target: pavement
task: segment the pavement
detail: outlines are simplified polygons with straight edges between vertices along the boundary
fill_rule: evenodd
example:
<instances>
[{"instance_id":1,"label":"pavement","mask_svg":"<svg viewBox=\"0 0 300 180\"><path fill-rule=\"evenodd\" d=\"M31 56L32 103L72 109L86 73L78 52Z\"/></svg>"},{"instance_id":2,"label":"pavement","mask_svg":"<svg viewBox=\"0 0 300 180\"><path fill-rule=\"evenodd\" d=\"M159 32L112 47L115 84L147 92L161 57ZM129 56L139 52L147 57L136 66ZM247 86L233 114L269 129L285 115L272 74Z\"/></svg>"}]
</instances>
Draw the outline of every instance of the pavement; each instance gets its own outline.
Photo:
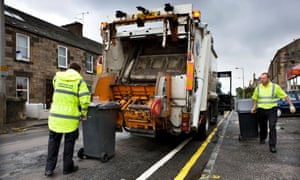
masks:
<instances>
[{"instance_id":1,"label":"pavement","mask_svg":"<svg viewBox=\"0 0 300 180\"><path fill-rule=\"evenodd\" d=\"M19 121L8 123L10 124L5 124L1 127L0 128L0 135L6 134L10 134L18 132L22 132L27 131L33 128L40 126L44 126L48 125L48 119L33 119L27 118L27 119Z\"/></svg>"},{"instance_id":2,"label":"pavement","mask_svg":"<svg viewBox=\"0 0 300 180\"><path fill-rule=\"evenodd\" d=\"M266 180L300 180L300 117L287 117L278 119L277 126L277 153L271 153L269 149L268 138L265 144L260 144L258 137L241 138L240 123L244 122L242 118L239 121L240 114L233 112L228 116L228 120L223 123L222 127L218 133L219 138L216 146L202 174L200 179L224 179L229 180L233 179Z\"/></svg>"}]
</instances>

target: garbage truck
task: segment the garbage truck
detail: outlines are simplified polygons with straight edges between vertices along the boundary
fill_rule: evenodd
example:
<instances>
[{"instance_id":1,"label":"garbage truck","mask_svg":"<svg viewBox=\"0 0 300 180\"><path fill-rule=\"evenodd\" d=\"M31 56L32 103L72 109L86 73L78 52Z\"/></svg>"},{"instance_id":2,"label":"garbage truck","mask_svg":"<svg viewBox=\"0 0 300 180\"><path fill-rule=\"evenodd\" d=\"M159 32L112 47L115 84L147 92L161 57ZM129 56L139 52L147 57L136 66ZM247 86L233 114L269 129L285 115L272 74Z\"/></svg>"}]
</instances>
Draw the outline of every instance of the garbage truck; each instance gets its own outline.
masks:
<instances>
[{"instance_id":1,"label":"garbage truck","mask_svg":"<svg viewBox=\"0 0 300 180\"><path fill-rule=\"evenodd\" d=\"M160 8L150 10L141 6L137 6L137 12L129 14L118 9L112 21L101 23L102 51L102 73L98 74L92 89L93 101L105 102L110 101L118 102L121 106L116 123L116 130L121 131L125 130L131 133L146 136L156 137L160 131L176 136L182 134L190 134L198 138L205 138L210 124L217 122L218 106L218 97L216 92L217 80L217 55L214 49L212 35L206 23L200 21L200 10L193 10L192 4L172 5L168 3Z\"/></svg>"}]
</instances>

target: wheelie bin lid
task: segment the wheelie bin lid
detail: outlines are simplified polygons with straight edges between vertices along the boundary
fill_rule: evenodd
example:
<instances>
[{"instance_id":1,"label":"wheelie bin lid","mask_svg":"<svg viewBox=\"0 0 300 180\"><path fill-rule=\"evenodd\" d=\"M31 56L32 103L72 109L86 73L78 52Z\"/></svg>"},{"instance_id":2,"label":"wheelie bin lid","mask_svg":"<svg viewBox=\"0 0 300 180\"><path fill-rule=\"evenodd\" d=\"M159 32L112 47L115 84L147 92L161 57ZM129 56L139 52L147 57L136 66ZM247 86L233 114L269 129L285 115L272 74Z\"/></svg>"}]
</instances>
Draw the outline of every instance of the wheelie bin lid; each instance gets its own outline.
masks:
<instances>
[{"instance_id":1,"label":"wheelie bin lid","mask_svg":"<svg viewBox=\"0 0 300 180\"><path fill-rule=\"evenodd\" d=\"M248 99L238 99L237 102L237 112L242 113L250 113L251 111L253 100L250 98L246 98Z\"/></svg>"},{"instance_id":2,"label":"wheelie bin lid","mask_svg":"<svg viewBox=\"0 0 300 180\"><path fill-rule=\"evenodd\" d=\"M89 106L90 107L96 107L98 111L99 110L112 110L116 109L116 110L120 109L120 104L116 102L91 102Z\"/></svg>"}]
</instances>

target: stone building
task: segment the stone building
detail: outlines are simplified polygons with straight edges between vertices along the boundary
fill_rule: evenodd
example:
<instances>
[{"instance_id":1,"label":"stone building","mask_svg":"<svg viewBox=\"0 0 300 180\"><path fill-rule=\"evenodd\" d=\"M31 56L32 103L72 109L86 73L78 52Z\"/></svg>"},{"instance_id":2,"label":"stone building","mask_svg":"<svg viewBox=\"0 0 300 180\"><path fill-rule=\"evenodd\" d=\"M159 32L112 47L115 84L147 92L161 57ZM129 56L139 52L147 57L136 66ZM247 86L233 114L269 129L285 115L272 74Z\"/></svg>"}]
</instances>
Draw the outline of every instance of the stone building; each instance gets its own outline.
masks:
<instances>
[{"instance_id":1,"label":"stone building","mask_svg":"<svg viewBox=\"0 0 300 180\"><path fill-rule=\"evenodd\" d=\"M292 68L287 71L287 89L290 90L300 90L300 63L299 63Z\"/></svg>"},{"instance_id":2,"label":"stone building","mask_svg":"<svg viewBox=\"0 0 300 180\"><path fill-rule=\"evenodd\" d=\"M81 65L82 69L81 73L89 86L91 86L96 75L96 62L101 52L101 44L95 41L83 37L82 32L82 24L77 22L60 27L52 24L8 6L4 6L5 30L5 62L8 68L8 75L6 81L6 97L21 97L26 100L27 110L31 108L35 105L42 106L44 110L49 108L52 100L53 88L52 83L52 79L56 72L66 70L69 64L75 62Z\"/></svg>"},{"instance_id":3,"label":"stone building","mask_svg":"<svg viewBox=\"0 0 300 180\"><path fill-rule=\"evenodd\" d=\"M287 84L287 73L291 68L300 63L300 39L297 39L292 42L277 51L274 57L269 66L268 71L270 75L272 82L279 84L282 88L286 90L288 85Z\"/></svg>"}]
</instances>

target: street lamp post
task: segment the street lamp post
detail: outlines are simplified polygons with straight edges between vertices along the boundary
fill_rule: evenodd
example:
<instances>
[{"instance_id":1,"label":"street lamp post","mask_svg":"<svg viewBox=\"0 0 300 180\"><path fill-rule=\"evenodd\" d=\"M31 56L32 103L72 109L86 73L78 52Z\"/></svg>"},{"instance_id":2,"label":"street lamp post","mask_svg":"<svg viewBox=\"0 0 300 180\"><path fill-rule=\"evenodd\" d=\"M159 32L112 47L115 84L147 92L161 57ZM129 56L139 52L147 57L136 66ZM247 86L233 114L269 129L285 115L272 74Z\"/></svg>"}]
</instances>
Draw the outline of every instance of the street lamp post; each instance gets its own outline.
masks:
<instances>
[{"instance_id":1,"label":"street lamp post","mask_svg":"<svg viewBox=\"0 0 300 180\"><path fill-rule=\"evenodd\" d=\"M234 69L241 69L242 70L242 74L243 86L243 93L242 97L244 100L245 96L245 92L244 79L244 68L242 67L237 67Z\"/></svg>"}]
</instances>

